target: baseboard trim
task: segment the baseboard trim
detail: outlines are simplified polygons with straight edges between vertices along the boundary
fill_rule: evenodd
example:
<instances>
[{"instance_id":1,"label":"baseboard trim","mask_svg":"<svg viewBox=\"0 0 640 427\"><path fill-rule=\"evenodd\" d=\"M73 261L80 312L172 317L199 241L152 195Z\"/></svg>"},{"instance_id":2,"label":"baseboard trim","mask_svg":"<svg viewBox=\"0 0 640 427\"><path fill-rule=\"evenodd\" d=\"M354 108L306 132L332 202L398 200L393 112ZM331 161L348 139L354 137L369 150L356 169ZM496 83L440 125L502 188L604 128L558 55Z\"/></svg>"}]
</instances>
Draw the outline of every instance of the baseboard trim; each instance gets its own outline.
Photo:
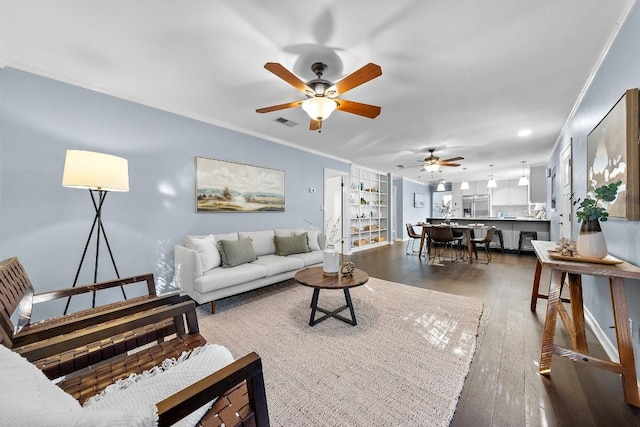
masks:
<instances>
[{"instance_id":1,"label":"baseboard trim","mask_svg":"<svg viewBox=\"0 0 640 427\"><path fill-rule=\"evenodd\" d=\"M619 354L617 348L617 344L612 343L608 336L604 332L586 307L583 308L585 319L585 323L589 326L603 348L610 360L616 363L619 363ZM640 390L640 378L637 378L637 385Z\"/></svg>"},{"instance_id":2,"label":"baseboard trim","mask_svg":"<svg viewBox=\"0 0 640 427\"><path fill-rule=\"evenodd\" d=\"M591 329L594 334L600 343L610 360L614 362L619 363L619 354L617 349L617 345L612 342L602 329L593 316L585 306L584 308L585 320L587 324Z\"/></svg>"}]
</instances>

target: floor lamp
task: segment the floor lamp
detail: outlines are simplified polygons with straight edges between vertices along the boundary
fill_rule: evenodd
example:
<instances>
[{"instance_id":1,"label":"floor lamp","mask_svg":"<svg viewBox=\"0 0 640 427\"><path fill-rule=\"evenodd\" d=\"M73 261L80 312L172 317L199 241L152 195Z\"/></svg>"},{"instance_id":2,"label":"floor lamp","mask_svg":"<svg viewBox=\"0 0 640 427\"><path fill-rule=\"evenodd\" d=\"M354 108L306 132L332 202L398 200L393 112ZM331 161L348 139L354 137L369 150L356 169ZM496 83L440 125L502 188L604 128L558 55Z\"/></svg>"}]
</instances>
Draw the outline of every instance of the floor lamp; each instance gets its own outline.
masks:
<instances>
[{"instance_id":1,"label":"floor lamp","mask_svg":"<svg viewBox=\"0 0 640 427\"><path fill-rule=\"evenodd\" d=\"M95 231L96 245L93 283L97 282L101 236L104 239L116 276L120 278L107 236L105 232L102 220L102 209L107 193L112 191L129 192L128 165L127 160L116 156L93 152L77 150L68 150L66 154L62 183L64 187L83 189L89 190L95 213L94 218L72 286L75 287L92 238ZM69 296L63 314L67 314L71 298ZM92 307L95 307L95 290L93 296ZM127 298L123 286L121 286L123 297Z\"/></svg>"}]
</instances>

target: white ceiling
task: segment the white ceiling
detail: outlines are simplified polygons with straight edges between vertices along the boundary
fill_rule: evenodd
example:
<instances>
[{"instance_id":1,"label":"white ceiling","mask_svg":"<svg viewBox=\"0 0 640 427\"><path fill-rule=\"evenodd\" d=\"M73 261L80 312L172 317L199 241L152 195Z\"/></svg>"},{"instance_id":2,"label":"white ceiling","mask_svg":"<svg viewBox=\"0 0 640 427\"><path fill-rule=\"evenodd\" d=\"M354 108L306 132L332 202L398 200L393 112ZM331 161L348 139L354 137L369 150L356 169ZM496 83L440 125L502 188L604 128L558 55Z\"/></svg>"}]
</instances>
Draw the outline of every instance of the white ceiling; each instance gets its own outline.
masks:
<instances>
[{"instance_id":1,"label":"white ceiling","mask_svg":"<svg viewBox=\"0 0 640 427\"><path fill-rule=\"evenodd\" d=\"M487 179L492 163L496 179L518 178L522 173L521 159L538 166L546 162L568 116L635 0L462 0L452 1L424 0L280 1L242 0L86 0L16 1L0 0L0 64L42 75L260 137L346 159L360 165L422 181L433 180L418 167L400 170L396 165L417 165L431 146L441 158L464 156L463 168L446 168L434 177L456 182L467 179ZM313 62L325 62L329 68L324 77L335 82L369 62L381 65L384 75L348 92L342 98L382 106L382 113L374 120L339 111L326 120L321 133L308 131L309 119L300 107L259 115L254 109L303 99L298 91L263 68L265 62L279 62L306 82L315 77L309 68ZM300 124L291 128L275 121L279 116ZM517 136L518 130L529 128L534 134L523 139Z\"/></svg>"}]
</instances>

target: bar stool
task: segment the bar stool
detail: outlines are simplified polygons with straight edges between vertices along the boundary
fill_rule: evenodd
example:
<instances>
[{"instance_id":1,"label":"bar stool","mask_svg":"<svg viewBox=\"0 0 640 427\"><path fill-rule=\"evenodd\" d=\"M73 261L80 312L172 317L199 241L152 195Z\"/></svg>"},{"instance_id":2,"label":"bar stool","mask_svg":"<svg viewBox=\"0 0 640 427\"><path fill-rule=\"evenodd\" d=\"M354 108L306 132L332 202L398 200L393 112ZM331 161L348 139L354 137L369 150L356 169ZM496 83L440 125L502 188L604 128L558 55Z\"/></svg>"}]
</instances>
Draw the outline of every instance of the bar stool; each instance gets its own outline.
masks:
<instances>
[{"instance_id":1,"label":"bar stool","mask_svg":"<svg viewBox=\"0 0 640 427\"><path fill-rule=\"evenodd\" d=\"M520 231L519 235L518 254L520 256L523 245L525 239L533 240L537 240L538 239L537 232L535 231Z\"/></svg>"}]
</instances>

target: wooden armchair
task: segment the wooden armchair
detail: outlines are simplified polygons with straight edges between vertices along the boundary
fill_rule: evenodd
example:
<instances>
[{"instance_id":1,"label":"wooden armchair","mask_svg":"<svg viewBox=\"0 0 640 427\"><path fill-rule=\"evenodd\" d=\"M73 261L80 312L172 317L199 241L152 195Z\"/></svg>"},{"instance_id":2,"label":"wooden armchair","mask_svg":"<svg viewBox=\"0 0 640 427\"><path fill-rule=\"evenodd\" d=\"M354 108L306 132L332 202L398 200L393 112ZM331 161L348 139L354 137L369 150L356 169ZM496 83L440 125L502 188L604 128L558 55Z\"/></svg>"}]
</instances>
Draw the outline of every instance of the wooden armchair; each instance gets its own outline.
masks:
<instances>
[{"instance_id":1,"label":"wooden armchair","mask_svg":"<svg viewBox=\"0 0 640 427\"><path fill-rule=\"evenodd\" d=\"M35 295L26 273L16 257L0 262L0 342L33 363L50 379L58 379L57 385L82 404L91 397L100 393L116 381L127 378L132 374L140 374L162 364L167 359L178 359L183 353L205 345L206 341L199 333L195 305L192 301L183 301L178 295L156 296L152 274ZM257 353L251 353L157 403L159 425L171 425L213 399L218 399L201 421L202 425L245 425L268 426L269 422L261 360ZM34 303L110 288L146 280L150 294L31 324L29 318ZM19 325L15 327L11 319L19 307Z\"/></svg>"}]
</instances>

